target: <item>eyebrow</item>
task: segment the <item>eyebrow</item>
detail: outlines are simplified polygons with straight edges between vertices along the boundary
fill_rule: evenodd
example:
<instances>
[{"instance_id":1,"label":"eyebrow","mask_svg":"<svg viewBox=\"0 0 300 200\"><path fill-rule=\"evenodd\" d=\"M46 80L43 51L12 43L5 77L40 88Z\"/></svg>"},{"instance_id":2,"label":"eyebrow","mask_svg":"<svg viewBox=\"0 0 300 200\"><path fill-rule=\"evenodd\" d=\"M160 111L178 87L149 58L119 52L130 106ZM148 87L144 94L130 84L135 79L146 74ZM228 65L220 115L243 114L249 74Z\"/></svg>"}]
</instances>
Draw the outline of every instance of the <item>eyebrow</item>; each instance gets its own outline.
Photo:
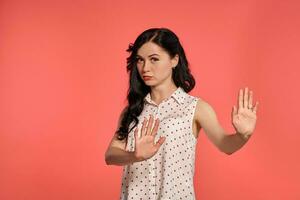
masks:
<instances>
[{"instance_id":1,"label":"eyebrow","mask_svg":"<svg viewBox=\"0 0 300 200\"><path fill-rule=\"evenodd\" d=\"M150 57L154 55L160 56L159 55L154 53L154 54L149 55L148 57ZM143 57L137 54L137 58L138 57L144 58Z\"/></svg>"}]
</instances>

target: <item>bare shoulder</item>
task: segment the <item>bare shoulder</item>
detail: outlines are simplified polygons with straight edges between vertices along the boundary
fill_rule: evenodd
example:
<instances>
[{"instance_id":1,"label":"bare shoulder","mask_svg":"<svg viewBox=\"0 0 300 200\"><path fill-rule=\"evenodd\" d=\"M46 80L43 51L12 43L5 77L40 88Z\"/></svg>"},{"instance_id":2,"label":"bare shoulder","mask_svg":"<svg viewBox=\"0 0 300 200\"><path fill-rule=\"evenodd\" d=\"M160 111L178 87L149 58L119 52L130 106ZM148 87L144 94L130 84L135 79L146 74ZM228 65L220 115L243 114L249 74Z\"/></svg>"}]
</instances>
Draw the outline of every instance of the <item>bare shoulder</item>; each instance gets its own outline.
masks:
<instances>
[{"instance_id":1,"label":"bare shoulder","mask_svg":"<svg viewBox=\"0 0 300 200\"><path fill-rule=\"evenodd\" d=\"M195 118L193 118L197 121L196 122L200 124L201 118L204 116L210 115L215 113L215 112L213 108L207 101L200 97L197 97L198 99L195 110Z\"/></svg>"},{"instance_id":2,"label":"bare shoulder","mask_svg":"<svg viewBox=\"0 0 300 200\"><path fill-rule=\"evenodd\" d=\"M194 115L193 122L193 133L196 139L197 138L198 138L200 130L202 129L205 124L203 121L204 116L208 116L206 115L212 112L212 108L209 103L202 98L200 97L195 97L197 98L197 102Z\"/></svg>"},{"instance_id":3,"label":"bare shoulder","mask_svg":"<svg viewBox=\"0 0 300 200\"><path fill-rule=\"evenodd\" d=\"M202 127L204 131L212 143L213 142L219 149L223 137L225 136L225 132L221 125L220 124L216 113L214 109L207 101L202 99L198 97L199 99L196 106L194 119L196 124L198 124L198 126Z\"/></svg>"},{"instance_id":4,"label":"bare shoulder","mask_svg":"<svg viewBox=\"0 0 300 200\"><path fill-rule=\"evenodd\" d=\"M204 99L200 97L197 97L198 99L195 110L194 119L195 123L199 126L205 129L208 126L213 126L211 125L218 126L219 126L219 122L218 121L216 112L213 107L209 102Z\"/></svg>"}]
</instances>

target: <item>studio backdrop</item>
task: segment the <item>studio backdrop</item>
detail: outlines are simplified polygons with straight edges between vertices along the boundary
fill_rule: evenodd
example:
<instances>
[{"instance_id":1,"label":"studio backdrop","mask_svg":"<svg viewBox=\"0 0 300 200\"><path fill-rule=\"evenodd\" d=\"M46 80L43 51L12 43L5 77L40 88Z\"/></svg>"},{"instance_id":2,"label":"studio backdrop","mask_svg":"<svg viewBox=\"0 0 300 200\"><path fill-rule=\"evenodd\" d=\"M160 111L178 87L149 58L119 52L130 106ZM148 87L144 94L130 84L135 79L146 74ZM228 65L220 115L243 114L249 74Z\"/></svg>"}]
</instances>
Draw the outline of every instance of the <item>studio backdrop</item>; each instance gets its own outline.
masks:
<instances>
[{"instance_id":1,"label":"studio backdrop","mask_svg":"<svg viewBox=\"0 0 300 200\"><path fill-rule=\"evenodd\" d=\"M197 84L190 94L203 98L213 106L220 122L228 133L235 133L231 121L232 106L237 105L238 90L247 86L254 91L254 100L259 102L257 125L254 133L246 145L232 155L227 155L219 151L210 141L202 129L197 142L195 177L194 182L197 199L202 200L283 200L300 200L300 166L299 155L300 147L299 98L300 84L299 79L300 13L300 2L291 0L240 0L161 1L71 0L26 0L0 0L0 7L0 200L114 200L119 198L121 183L122 166L105 165L104 155L117 126L117 121L121 111L126 104L126 94L128 87L128 75L126 71L126 59L129 55L126 49L142 31L154 27L167 27L179 36Z\"/></svg>"}]
</instances>

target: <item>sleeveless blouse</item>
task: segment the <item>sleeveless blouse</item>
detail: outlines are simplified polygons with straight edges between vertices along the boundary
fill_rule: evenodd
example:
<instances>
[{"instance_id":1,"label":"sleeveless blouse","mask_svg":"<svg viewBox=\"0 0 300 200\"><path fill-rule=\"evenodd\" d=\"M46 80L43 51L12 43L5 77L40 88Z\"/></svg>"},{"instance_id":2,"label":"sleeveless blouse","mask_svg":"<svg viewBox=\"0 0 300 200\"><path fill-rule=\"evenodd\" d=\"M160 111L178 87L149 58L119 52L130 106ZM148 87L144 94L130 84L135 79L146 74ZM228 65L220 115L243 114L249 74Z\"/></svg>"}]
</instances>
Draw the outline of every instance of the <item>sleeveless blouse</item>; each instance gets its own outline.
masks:
<instances>
[{"instance_id":1,"label":"sleeveless blouse","mask_svg":"<svg viewBox=\"0 0 300 200\"><path fill-rule=\"evenodd\" d=\"M158 105L152 100L149 92L144 99L144 108L142 112L138 117L139 121L138 125L140 134L142 123L145 116L148 120L151 113L154 117L154 119L159 118L160 122L158 131L155 137L155 144L161 136L167 137L155 155L148 159L123 166L122 183L120 195L120 200L164 200L168 199L177 200L195 200L193 177L194 179L195 155L195 151L197 140L193 134L192 126L194 114L198 98L190 95L184 91L180 86L166 99L165 99ZM135 148L134 129L129 133L126 147L126 151L134 151Z\"/></svg>"}]
</instances>

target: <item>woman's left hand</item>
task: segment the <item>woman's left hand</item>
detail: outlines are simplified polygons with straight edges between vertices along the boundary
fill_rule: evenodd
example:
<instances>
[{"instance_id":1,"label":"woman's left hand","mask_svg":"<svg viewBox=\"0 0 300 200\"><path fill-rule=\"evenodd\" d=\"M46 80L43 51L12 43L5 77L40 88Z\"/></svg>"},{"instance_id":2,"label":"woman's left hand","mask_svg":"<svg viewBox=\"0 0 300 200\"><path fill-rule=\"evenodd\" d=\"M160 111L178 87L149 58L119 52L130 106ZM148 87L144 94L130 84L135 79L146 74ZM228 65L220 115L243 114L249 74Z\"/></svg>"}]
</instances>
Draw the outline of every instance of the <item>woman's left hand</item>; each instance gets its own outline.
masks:
<instances>
[{"instance_id":1,"label":"woman's left hand","mask_svg":"<svg viewBox=\"0 0 300 200\"><path fill-rule=\"evenodd\" d=\"M253 91L252 93L251 89L249 93L247 86L244 93L242 89L240 89L238 99L239 108L237 110L236 106L233 106L232 115L232 123L234 127L238 134L242 134L243 138L248 139L252 134L255 128L256 122L256 118L257 120L256 114L258 106L258 102L257 101L255 105L254 108L252 104L253 98Z\"/></svg>"}]
</instances>

